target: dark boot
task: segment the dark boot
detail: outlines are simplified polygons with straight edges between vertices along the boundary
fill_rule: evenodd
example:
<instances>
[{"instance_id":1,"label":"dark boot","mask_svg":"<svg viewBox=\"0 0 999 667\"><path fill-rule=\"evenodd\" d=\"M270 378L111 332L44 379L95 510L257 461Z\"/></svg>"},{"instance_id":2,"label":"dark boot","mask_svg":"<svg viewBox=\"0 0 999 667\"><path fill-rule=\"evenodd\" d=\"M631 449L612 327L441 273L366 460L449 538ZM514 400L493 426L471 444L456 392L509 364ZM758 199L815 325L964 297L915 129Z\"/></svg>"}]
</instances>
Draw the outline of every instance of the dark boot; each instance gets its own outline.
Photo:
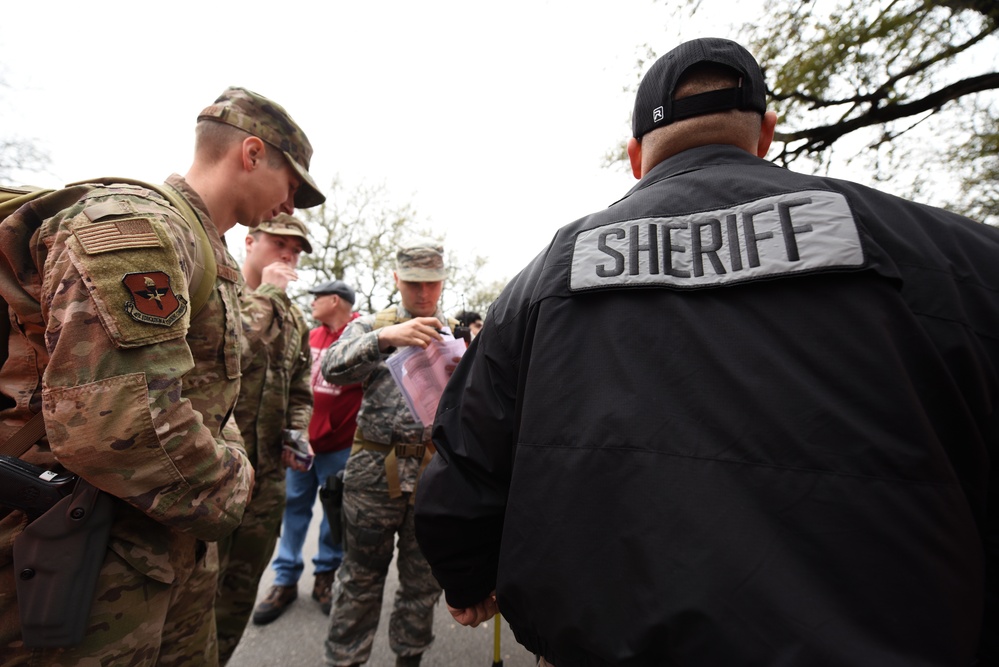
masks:
<instances>
[{"instance_id":1,"label":"dark boot","mask_svg":"<svg viewBox=\"0 0 999 667\"><path fill-rule=\"evenodd\" d=\"M254 610L252 620L255 625L262 625L267 624L277 619L291 603L297 599L297 585L289 586L275 586L271 587L266 597Z\"/></svg>"},{"instance_id":2,"label":"dark boot","mask_svg":"<svg viewBox=\"0 0 999 667\"><path fill-rule=\"evenodd\" d=\"M312 598L318 602L324 615L329 615L331 610L331 601L332 603L331 588L335 578L335 571L316 573L315 578L314 587L312 593Z\"/></svg>"},{"instance_id":3,"label":"dark boot","mask_svg":"<svg viewBox=\"0 0 999 667\"><path fill-rule=\"evenodd\" d=\"M411 656L397 656L396 663L396 667L419 667L421 662L422 654L418 654Z\"/></svg>"}]
</instances>

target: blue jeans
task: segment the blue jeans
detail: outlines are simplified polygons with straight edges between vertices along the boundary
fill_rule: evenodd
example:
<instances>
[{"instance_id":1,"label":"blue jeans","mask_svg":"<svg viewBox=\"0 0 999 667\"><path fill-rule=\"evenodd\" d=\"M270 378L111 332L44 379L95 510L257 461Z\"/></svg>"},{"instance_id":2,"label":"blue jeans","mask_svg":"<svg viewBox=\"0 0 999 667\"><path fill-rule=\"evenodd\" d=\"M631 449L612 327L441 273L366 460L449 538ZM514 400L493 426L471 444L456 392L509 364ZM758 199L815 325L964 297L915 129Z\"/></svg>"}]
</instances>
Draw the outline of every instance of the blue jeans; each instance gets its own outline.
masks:
<instances>
[{"instance_id":1,"label":"blue jeans","mask_svg":"<svg viewBox=\"0 0 999 667\"><path fill-rule=\"evenodd\" d=\"M295 586L304 569L302 550L315 506L319 487L327 477L343 469L351 451L350 447L335 452L316 454L312 468L305 472L286 470L286 505L283 517L277 556L271 565L276 574L274 584L280 586ZM332 544L328 522L324 514L320 529L318 554L312 559L315 573L330 572L338 569L343 557L342 544Z\"/></svg>"}]
</instances>

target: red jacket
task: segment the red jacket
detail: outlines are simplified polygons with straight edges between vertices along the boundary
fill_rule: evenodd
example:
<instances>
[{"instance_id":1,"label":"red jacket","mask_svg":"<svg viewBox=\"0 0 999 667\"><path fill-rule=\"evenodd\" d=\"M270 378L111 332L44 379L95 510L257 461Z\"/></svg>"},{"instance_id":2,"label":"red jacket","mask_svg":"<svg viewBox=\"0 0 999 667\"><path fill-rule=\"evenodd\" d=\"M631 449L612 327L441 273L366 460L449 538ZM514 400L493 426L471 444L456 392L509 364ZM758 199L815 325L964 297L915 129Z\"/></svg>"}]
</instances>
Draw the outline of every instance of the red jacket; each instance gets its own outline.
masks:
<instances>
[{"instance_id":1,"label":"red jacket","mask_svg":"<svg viewBox=\"0 0 999 667\"><path fill-rule=\"evenodd\" d=\"M327 453L341 450L351 446L356 426L356 418L363 393L361 383L342 386L330 384L323 379L321 371L321 362L322 356L330 345L339 338L347 324L334 332L325 324L310 330L310 344L312 359L313 412L309 427L309 439L315 453ZM360 315L356 312L352 314L351 321Z\"/></svg>"}]
</instances>

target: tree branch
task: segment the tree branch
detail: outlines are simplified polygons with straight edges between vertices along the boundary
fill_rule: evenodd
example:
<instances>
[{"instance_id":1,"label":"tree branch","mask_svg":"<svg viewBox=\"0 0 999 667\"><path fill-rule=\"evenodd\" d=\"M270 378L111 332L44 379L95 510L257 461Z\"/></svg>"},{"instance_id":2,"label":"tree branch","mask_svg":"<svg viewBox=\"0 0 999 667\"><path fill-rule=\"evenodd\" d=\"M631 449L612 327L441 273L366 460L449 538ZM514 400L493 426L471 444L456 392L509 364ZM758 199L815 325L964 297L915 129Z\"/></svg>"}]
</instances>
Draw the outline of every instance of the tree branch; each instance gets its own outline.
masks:
<instances>
[{"instance_id":1,"label":"tree branch","mask_svg":"<svg viewBox=\"0 0 999 667\"><path fill-rule=\"evenodd\" d=\"M852 104L876 103L886 98L897 83L904 79L918 74L937 64L948 60L974 46L996 32L997 28L993 26L982 31L958 46L949 46L934 56L912 64L900 72L891 76L877 89L869 93L861 93L847 98L827 100L813 95L809 95L800 91L793 91L786 93L772 92L773 99L781 101L795 100L799 102L806 103L813 109Z\"/></svg>"},{"instance_id":2,"label":"tree branch","mask_svg":"<svg viewBox=\"0 0 999 667\"><path fill-rule=\"evenodd\" d=\"M849 133L866 127L883 124L899 119L913 116L942 107L946 103L974 93L999 89L999 72L994 72L956 82L915 101L904 104L894 104L872 108L862 115L829 125L819 126L789 133L777 133L774 138L786 144L804 140L806 144L787 151L788 156L821 151Z\"/></svg>"}]
</instances>

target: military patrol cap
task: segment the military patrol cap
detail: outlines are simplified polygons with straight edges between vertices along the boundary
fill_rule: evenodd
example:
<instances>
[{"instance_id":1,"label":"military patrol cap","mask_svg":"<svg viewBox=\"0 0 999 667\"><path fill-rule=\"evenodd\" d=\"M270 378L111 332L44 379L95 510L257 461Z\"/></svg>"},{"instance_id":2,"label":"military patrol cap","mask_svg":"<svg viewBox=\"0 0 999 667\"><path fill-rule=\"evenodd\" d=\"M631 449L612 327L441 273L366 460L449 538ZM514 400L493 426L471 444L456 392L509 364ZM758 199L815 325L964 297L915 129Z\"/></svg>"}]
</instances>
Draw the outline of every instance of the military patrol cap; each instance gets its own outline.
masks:
<instances>
[{"instance_id":1,"label":"military patrol cap","mask_svg":"<svg viewBox=\"0 0 999 667\"><path fill-rule=\"evenodd\" d=\"M269 234L281 236L294 236L301 239L304 252L311 253L312 249L308 236L308 229L304 222L290 215L281 213L271 219L260 223L253 231L261 231Z\"/></svg>"},{"instance_id":2,"label":"military patrol cap","mask_svg":"<svg viewBox=\"0 0 999 667\"><path fill-rule=\"evenodd\" d=\"M700 38L683 43L657 60L640 83L633 112L633 136L639 139L652 130L686 118L734 109L756 111L762 114L766 111L766 86L761 68L753 56L742 46L731 40L716 38ZM674 100L675 89L683 74L692 66L701 63L714 63L732 68L741 75L738 87L706 92Z\"/></svg>"},{"instance_id":3,"label":"military patrol cap","mask_svg":"<svg viewBox=\"0 0 999 667\"><path fill-rule=\"evenodd\" d=\"M308 172L313 149L304 132L281 106L258 94L240 87L229 87L216 99L214 104L203 110L198 117L198 121L207 120L225 123L243 130L259 138L282 152L303 182L295 194L295 207L307 208L324 203L325 198Z\"/></svg>"},{"instance_id":4,"label":"military patrol cap","mask_svg":"<svg viewBox=\"0 0 999 667\"><path fill-rule=\"evenodd\" d=\"M333 294L337 295L352 304L355 304L355 293L353 289L341 280L330 280L319 284L308 290L309 293L318 296Z\"/></svg>"},{"instance_id":5,"label":"military patrol cap","mask_svg":"<svg viewBox=\"0 0 999 667\"><path fill-rule=\"evenodd\" d=\"M427 239L421 239L403 245L397 252L396 273L399 279L412 282L432 282L444 280L447 274L443 259L443 247L435 241Z\"/></svg>"}]
</instances>

